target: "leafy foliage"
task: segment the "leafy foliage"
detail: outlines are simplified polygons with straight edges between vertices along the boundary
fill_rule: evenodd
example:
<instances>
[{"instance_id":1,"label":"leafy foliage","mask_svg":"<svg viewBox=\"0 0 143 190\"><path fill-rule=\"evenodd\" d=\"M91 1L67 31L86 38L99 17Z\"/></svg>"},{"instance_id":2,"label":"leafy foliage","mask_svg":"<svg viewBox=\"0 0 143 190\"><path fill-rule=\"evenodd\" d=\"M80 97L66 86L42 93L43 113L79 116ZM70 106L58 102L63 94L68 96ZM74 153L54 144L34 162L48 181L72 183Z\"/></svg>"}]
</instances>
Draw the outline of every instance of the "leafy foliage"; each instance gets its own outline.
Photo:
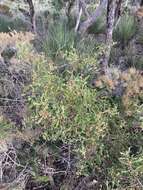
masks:
<instances>
[{"instance_id":1,"label":"leafy foliage","mask_svg":"<svg viewBox=\"0 0 143 190\"><path fill-rule=\"evenodd\" d=\"M117 100L115 100L108 95L118 87L117 82L119 73L113 72L113 81L105 77L101 77L102 83L97 82L99 90L90 88L88 85L88 77L77 75L72 75L72 70L70 70L71 74L66 82L59 76L52 73L54 66L55 65L45 68L43 64L45 62L41 62L36 68L33 80L33 83L31 87L32 95L29 99L30 113L28 120L30 125L34 126L36 128L42 126L44 131L41 138L42 141L57 143L60 142L64 144L72 146L72 153L76 161L73 167L76 168L76 175L88 175L99 167L100 168L105 169L108 164L109 170L105 183L112 188L116 186L120 188L125 186L123 179L124 177L123 170L121 170L125 163L120 161L123 157L122 152L124 152L131 148L130 154L133 154L134 140L140 141L140 134L137 133L137 136L129 132L129 128L134 124L134 117L139 124L139 128L142 126L141 117L139 117L139 107L142 105L137 105L133 99L132 101L132 96L129 91L131 89L129 81L133 81L132 77L136 75L133 69L129 70L128 74L121 74L120 79L124 80L124 84L126 89L123 96ZM75 55L70 53L67 59L74 65ZM131 101L135 105L138 106L135 108L129 106ZM125 105L125 97L128 97L128 105ZM131 176L128 179L128 183L132 183ZM122 117L123 112L127 114L127 117ZM136 82L139 84L137 77L135 77ZM129 111L135 110L129 115ZM84 68L82 63L79 67ZM132 94L138 93L136 90ZM105 91L109 92L105 96ZM102 85L100 89L99 84ZM134 87L138 88L135 84ZM142 81L142 78L138 79Z\"/></svg>"}]
</instances>

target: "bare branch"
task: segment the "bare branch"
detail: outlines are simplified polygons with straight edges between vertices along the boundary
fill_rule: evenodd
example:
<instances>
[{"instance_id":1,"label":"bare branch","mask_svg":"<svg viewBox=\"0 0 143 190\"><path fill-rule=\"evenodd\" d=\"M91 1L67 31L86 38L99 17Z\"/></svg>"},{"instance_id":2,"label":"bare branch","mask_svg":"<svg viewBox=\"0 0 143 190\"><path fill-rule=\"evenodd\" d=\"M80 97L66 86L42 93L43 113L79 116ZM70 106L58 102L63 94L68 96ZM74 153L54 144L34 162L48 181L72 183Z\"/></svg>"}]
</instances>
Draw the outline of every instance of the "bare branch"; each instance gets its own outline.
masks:
<instances>
[{"instance_id":1,"label":"bare branch","mask_svg":"<svg viewBox=\"0 0 143 190\"><path fill-rule=\"evenodd\" d=\"M84 15L88 17L90 16L86 7L86 4L84 0L80 0L80 2Z\"/></svg>"},{"instance_id":2,"label":"bare branch","mask_svg":"<svg viewBox=\"0 0 143 190\"><path fill-rule=\"evenodd\" d=\"M89 16L87 20L80 24L79 31L79 32L83 34L86 33L86 32L90 26L92 26L102 14L104 10L105 8L106 10L107 4L107 0L103 0L99 6L97 8L94 13L93 13Z\"/></svg>"},{"instance_id":3,"label":"bare branch","mask_svg":"<svg viewBox=\"0 0 143 190\"><path fill-rule=\"evenodd\" d=\"M82 13L82 9L81 7L77 18L75 30L75 32L77 32L80 24L80 21Z\"/></svg>"}]
</instances>

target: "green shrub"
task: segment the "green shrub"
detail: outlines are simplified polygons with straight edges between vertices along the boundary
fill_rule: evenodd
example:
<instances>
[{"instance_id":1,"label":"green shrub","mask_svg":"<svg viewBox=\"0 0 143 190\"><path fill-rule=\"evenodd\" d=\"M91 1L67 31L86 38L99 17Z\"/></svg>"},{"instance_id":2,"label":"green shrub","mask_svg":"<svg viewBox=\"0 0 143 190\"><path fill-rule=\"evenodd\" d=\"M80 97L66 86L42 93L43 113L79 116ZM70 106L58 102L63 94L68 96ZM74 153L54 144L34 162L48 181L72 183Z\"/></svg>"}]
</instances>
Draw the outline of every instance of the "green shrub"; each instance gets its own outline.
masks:
<instances>
[{"instance_id":1,"label":"green shrub","mask_svg":"<svg viewBox=\"0 0 143 190\"><path fill-rule=\"evenodd\" d=\"M43 45L43 49L47 57L48 56L52 58L55 58L62 54L62 52L65 52L70 50L74 45L75 36L73 31L69 29L66 23L56 22L58 23L54 23L49 26L48 34L46 40L44 39Z\"/></svg>"},{"instance_id":2,"label":"green shrub","mask_svg":"<svg viewBox=\"0 0 143 190\"><path fill-rule=\"evenodd\" d=\"M31 184L46 185L50 189L56 189L51 186L51 181L59 188L67 186L73 189L88 177L90 179L86 189L88 189L90 185L95 183L94 189L131 189L140 188L143 182L142 176L143 172L142 166L143 154L143 143L142 132L143 120L142 115L143 111L142 100L142 89L143 81L141 73L132 68L124 72L111 68L111 78L104 76L99 76L99 82L96 75L96 88L91 88L88 84L90 77L98 72L98 54L102 52L98 46L94 46L94 43L90 46L87 39L82 41L80 47L73 48L74 44L74 37L70 37L69 34L63 34L63 26L57 26L53 27L53 31L49 31L51 38L47 39L48 44L46 47L47 56L55 57L60 56L65 60L68 67L65 67L65 75L61 75L61 67L53 62L46 59L45 56L35 53L29 42L31 38L29 33L25 36L18 34L14 37L14 41L21 40L16 43L18 49L17 60L13 65L15 73L26 74L31 68L27 67L27 62L33 63L32 81L30 85L26 86L25 90L20 94L27 104L27 113L24 122L26 128L21 133L23 146L18 151L18 162L28 167L32 176ZM3 138L12 126L0 119L0 138ZM119 97L112 94L112 92L121 88L123 91ZM1 34L2 43L6 42L8 35ZM20 112L17 108L13 113ZM72 180L73 186L69 186ZM16 171L20 171L18 166ZM75 179L74 183L71 178Z\"/></svg>"},{"instance_id":3,"label":"green shrub","mask_svg":"<svg viewBox=\"0 0 143 190\"><path fill-rule=\"evenodd\" d=\"M14 24L10 21L9 20L9 19L2 16L0 18L0 32L9 32L11 28L15 27L14 26Z\"/></svg>"},{"instance_id":4,"label":"green shrub","mask_svg":"<svg viewBox=\"0 0 143 190\"><path fill-rule=\"evenodd\" d=\"M122 152L120 158L119 157L120 164L120 168L115 168L115 167L110 170L110 173L114 180L112 182L112 186L113 190L116 186L119 189L138 189L142 189L142 177L141 177L143 174L143 157L142 153L139 154L135 156L130 155L131 150L129 149L128 151Z\"/></svg>"},{"instance_id":5,"label":"green shrub","mask_svg":"<svg viewBox=\"0 0 143 190\"><path fill-rule=\"evenodd\" d=\"M143 66L143 59L142 55L140 55L137 49L138 49L135 45L131 44L130 44L126 46L123 52L123 53L125 56L125 62L124 64L126 68L130 68L132 67L137 69L138 70L142 70Z\"/></svg>"},{"instance_id":6,"label":"green shrub","mask_svg":"<svg viewBox=\"0 0 143 190\"><path fill-rule=\"evenodd\" d=\"M114 120L114 125L123 125L115 121L118 121L114 118L118 117L118 112L116 106L110 105L109 100L103 99L97 101L97 92L87 87L86 81L78 77L73 79L71 78L67 84L64 84L60 78L48 74L36 84L34 86L32 94L35 95L29 98L32 116L28 119L35 122L31 125L37 125L42 127L46 130L43 134L43 138L47 141L51 142L52 141L61 141L65 144L71 144L74 148L74 152L76 152L76 156L79 157L79 161L81 162L88 158L88 161L91 169L92 161L90 164L90 160L96 160L95 152L92 154L95 156L90 158L90 153L93 147L95 149L100 146L100 142L105 136L109 129L109 121ZM90 172L86 167L86 163L83 161L83 170ZM80 165L78 172L84 172L80 170Z\"/></svg>"},{"instance_id":7,"label":"green shrub","mask_svg":"<svg viewBox=\"0 0 143 190\"><path fill-rule=\"evenodd\" d=\"M79 54L82 55L87 56L91 56L93 55L94 57L95 53L97 56L98 49L99 49L101 45L99 46L95 40L95 38L90 36L89 36L85 38L81 38L76 44L76 48Z\"/></svg>"},{"instance_id":8,"label":"green shrub","mask_svg":"<svg viewBox=\"0 0 143 190\"><path fill-rule=\"evenodd\" d=\"M27 28L26 24L24 24L24 23L21 19L17 18L12 20L12 19L5 16L0 16L0 32L9 32L13 30L21 31L25 31Z\"/></svg>"},{"instance_id":9,"label":"green shrub","mask_svg":"<svg viewBox=\"0 0 143 190\"><path fill-rule=\"evenodd\" d=\"M119 21L114 31L113 36L113 37L115 41L119 41L124 47L130 39L134 36L136 31L136 27L135 18L133 16L126 14L122 16Z\"/></svg>"},{"instance_id":10,"label":"green shrub","mask_svg":"<svg viewBox=\"0 0 143 190\"><path fill-rule=\"evenodd\" d=\"M83 176L91 176L96 171L96 177L100 175L100 171L106 178L102 181L97 182L105 185L109 189L120 188L118 189L128 188L130 184L133 188L132 178L137 179L135 175L133 177L134 171L137 176L138 174L138 179L141 180L141 171L137 173L137 170L142 168L142 164L139 159L142 159L142 138L140 133L134 134L132 127L135 121L140 123L139 129L141 129L141 118L142 106L138 105L134 102L134 106L136 104L136 108L127 108L134 109L134 114L127 117L126 116L121 106L121 99L111 97L107 92L107 88L95 89L88 87L88 76L81 75L81 71L83 70L91 64L96 65L96 61L92 63L91 58L80 57L79 58L75 52L70 52L66 57L72 69L69 78L65 82L64 78L57 76L57 73L53 74L53 69L51 64L50 67L45 67L43 61L39 62L35 69L33 77L33 83L30 85L31 95L28 100L29 110L29 114L27 120L27 125L36 128L42 128L43 130L40 140L41 143L46 142L50 144L50 149L56 156L52 158L55 160L60 157L59 153L61 150L60 145L69 146L71 147L71 152L73 164L74 170L76 178ZM133 165L132 174L129 170L129 166L126 167L126 162L122 153L128 151L130 148L130 154L128 158L130 159ZM112 83L110 79L104 78L109 85L108 88L113 87ZM135 146L138 146L140 150L139 154L134 152ZM129 86L124 95L124 97L129 95L126 93L130 90ZM129 99L126 102L128 107L130 101L130 97L126 97ZM131 77L126 75L124 80ZM58 146L59 150L55 150L55 146ZM77 71L75 76L72 71ZM135 162L138 162L137 167L135 166ZM133 73L134 69L129 72ZM135 154L134 159L132 156ZM114 76L115 79L118 76Z\"/></svg>"},{"instance_id":11,"label":"green shrub","mask_svg":"<svg viewBox=\"0 0 143 190\"><path fill-rule=\"evenodd\" d=\"M138 70L143 70L143 57L141 56L142 57L138 57L138 59L136 61L135 68L140 69Z\"/></svg>"},{"instance_id":12,"label":"green shrub","mask_svg":"<svg viewBox=\"0 0 143 190\"><path fill-rule=\"evenodd\" d=\"M106 19L104 15L102 15L102 16L98 18L94 24L88 29L88 32L91 34L96 34L105 33L106 29Z\"/></svg>"},{"instance_id":13,"label":"green shrub","mask_svg":"<svg viewBox=\"0 0 143 190\"><path fill-rule=\"evenodd\" d=\"M0 112L0 140L7 138L9 136L11 132L12 127L11 123L9 123L5 120L4 119L1 115L2 115Z\"/></svg>"},{"instance_id":14,"label":"green shrub","mask_svg":"<svg viewBox=\"0 0 143 190\"><path fill-rule=\"evenodd\" d=\"M137 69L138 70L142 70L143 68L143 57L138 55L134 53L135 54L130 54L130 53L127 49L126 53L127 52L126 66L129 67L133 67Z\"/></svg>"},{"instance_id":15,"label":"green shrub","mask_svg":"<svg viewBox=\"0 0 143 190\"><path fill-rule=\"evenodd\" d=\"M39 63L33 78L33 83L30 88L31 90L31 97L29 97L29 116L27 121L29 126L30 125L33 127L42 127L44 131L42 137L43 141L52 142L59 142L73 146L72 151L75 155L77 160L76 165L78 175L89 175L91 172L93 167L99 166L107 155L103 156L105 148L109 153L108 149L104 143L104 140L111 129L110 128L111 126L116 129L119 133L123 134L122 127L124 126L124 122L120 116L119 112L118 107L115 102L110 100L107 96L102 95L96 90L88 87L88 78L84 78L78 74L75 76L71 74L69 78L66 82L60 77L54 74L48 69L48 70L44 67L43 63ZM121 143L119 150L115 152L115 146L110 154L111 158L113 155L113 162L116 162L120 153L120 150L125 150ZM71 53L68 61L74 61L72 63L76 65L77 62L74 63L75 58L72 59ZM81 64L79 68L81 69L84 66ZM116 139L118 134L115 132Z\"/></svg>"}]
</instances>

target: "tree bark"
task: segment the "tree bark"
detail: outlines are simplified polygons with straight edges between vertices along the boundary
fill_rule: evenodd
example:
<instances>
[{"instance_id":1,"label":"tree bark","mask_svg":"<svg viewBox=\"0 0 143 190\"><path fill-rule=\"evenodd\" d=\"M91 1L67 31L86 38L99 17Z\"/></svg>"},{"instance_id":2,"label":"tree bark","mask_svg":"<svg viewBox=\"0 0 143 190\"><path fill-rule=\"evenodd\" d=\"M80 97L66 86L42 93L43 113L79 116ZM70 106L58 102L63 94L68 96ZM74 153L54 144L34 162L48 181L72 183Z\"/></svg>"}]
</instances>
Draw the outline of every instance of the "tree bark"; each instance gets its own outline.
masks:
<instances>
[{"instance_id":1,"label":"tree bark","mask_svg":"<svg viewBox=\"0 0 143 190\"><path fill-rule=\"evenodd\" d=\"M89 27L93 25L102 14L104 10L105 8L106 10L107 4L107 0L103 0L97 8L94 13L90 15L87 19L87 20L80 24L79 31L79 33L84 34L86 33Z\"/></svg>"},{"instance_id":2,"label":"tree bark","mask_svg":"<svg viewBox=\"0 0 143 190\"><path fill-rule=\"evenodd\" d=\"M36 28L35 17L35 11L34 7L33 0L27 0L27 2L29 6L30 19L32 27L32 31L35 32L36 32Z\"/></svg>"},{"instance_id":3,"label":"tree bark","mask_svg":"<svg viewBox=\"0 0 143 190\"><path fill-rule=\"evenodd\" d=\"M113 42L113 37L112 39L114 26L115 20L115 14L117 6L117 1L113 0L108 0L107 9L107 22L106 39L106 47L105 52L101 61L101 65L102 73L108 75L108 76L110 75L109 68L109 62L111 49Z\"/></svg>"},{"instance_id":4,"label":"tree bark","mask_svg":"<svg viewBox=\"0 0 143 190\"><path fill-rule=\"evenodd\" d=\"M89 17L89 14L87 9L86 8L86 4L84 0L80 0L80 4L82 8L83 12L85 16Z\"/></svg>"},{"instance_id":5,"label":"tree bark","mask_svg":"<svg viewBox=\"0 0 143 190\"><path fill-rule=\"evenodd\" d=\"M118 19L121 15L121 9L122 1L124 0L117 0L117 4L116 2L117 5L115 13L116 20L118 20Z\"/></svg>"},{"instance_id":6,"label":"tree bark","mask_svg":"<svg viewBox=\"0 0 143 190\"><path fill-rule=\"evenodd\" d=\"M75 2L75 0L72 0L67 3L66 11L66 15L68 18L69 20L70 16L71 10Z\"/></svg>"}]
</instances>

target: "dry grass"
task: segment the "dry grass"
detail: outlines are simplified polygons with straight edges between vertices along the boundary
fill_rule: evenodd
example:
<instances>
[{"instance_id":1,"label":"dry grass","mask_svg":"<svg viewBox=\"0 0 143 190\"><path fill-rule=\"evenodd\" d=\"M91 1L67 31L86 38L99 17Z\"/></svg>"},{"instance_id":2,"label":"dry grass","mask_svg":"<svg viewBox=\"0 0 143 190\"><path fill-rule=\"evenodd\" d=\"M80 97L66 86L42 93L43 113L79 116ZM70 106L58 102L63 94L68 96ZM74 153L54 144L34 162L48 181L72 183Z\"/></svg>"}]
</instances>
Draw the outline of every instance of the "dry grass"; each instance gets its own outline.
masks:
<instances>
[{"instance_id":1,"label":"dry grass","mask_svg":"<svg viewBox=\"0 0 143 190\"><path fill-rule=\"evenodd\" d=\"M0 33L0 50L4 49L7 45L13 45L13 46L17 44L18 43L29 43L34 39L34 35L32 33L28 32L22 33L24 32L19 32L19 33L15 31L8 33Z\"/></svg>"}]
</instances>

